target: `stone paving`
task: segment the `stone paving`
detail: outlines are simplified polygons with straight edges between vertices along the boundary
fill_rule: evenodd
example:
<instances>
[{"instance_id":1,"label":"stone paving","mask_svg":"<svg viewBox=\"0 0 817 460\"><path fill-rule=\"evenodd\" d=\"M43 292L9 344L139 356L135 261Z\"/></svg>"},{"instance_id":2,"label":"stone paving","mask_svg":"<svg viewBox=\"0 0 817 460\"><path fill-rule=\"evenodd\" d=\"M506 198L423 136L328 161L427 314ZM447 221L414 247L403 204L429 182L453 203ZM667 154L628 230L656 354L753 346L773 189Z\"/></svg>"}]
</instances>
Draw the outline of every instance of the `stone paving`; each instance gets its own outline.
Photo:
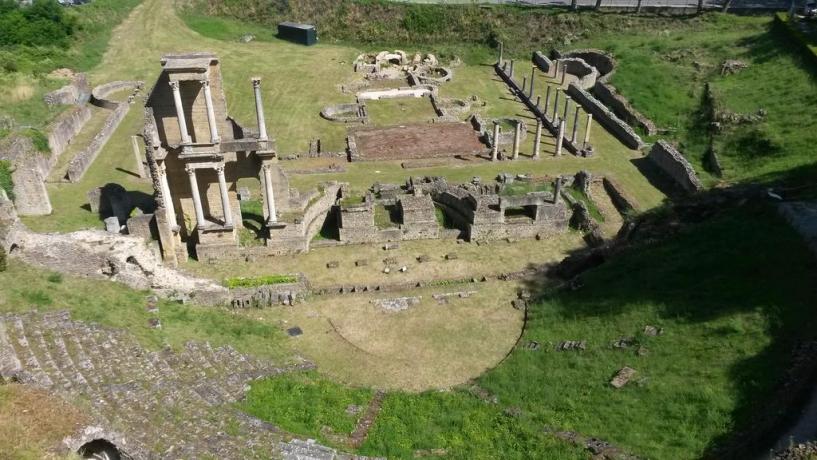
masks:
<instances>
[{"instance_id":1,"label":"stone paving","mask_svg":"<svg viewBox=\"0 0 817 460\"><path fill-rule=\"evenodd\" d=\"M121 435L126 441L126 453L136 458L268 458L281 455L280 444L286 435L268 424L240 413L230 405L243 397L250 381L257 378L312 366L307 363L289 368L282 368L241 354L229 346L214 348L208 343L190 342L178 353L171 350L147 351L127 332L71 320L67 311L43 314L0 315L0 381L14 380L54 392L87 409L97 424Z\"/></svg>"}]
</instances>

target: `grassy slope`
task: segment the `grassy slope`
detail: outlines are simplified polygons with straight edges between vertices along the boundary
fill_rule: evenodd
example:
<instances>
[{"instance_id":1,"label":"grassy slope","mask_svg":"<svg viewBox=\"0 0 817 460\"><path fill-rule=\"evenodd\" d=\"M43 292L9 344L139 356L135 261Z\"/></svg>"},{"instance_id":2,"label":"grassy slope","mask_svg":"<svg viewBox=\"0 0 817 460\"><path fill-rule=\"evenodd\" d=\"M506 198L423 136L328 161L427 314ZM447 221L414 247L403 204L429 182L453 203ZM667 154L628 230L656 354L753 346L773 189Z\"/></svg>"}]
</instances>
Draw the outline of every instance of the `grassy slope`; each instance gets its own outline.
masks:
<instances>
[{"instance_id":1,"label":"grassy slope","mask_svg":"<svg viewBox=\"0 0 817 460\"><path fill-rule=\"evenodd\" d=\"M509 458L524 458L537 442L540 455L553 445L540 437L543 427L574 430L610 441L640 456L661 459L698 458L710 444L746 421L754 402L762 399L788 364L788 351L797 340L813 336L815 317L809 303L815 293L810 280L815 274L814 261L793 231L765 206L734 210L661 243L637 249L584 275L585 286L577 292L552 292L531 309L522 345L534 339L543 347L536 352L520 347L505 362L479 379L478 383L498 397L498 407L487 404L461 390L452 393L388 394L381 413L361 451L370 454L410 457L415 449L446 448L453 459L487 454ZM639 370L636 382L618 391L606 383L625 364ZM615 350L609 344L621 337L635 337L649 352L637 357L635 349ZM583 352L553 352L553 346L562 340L586 340L589 348ZM664 335L648 338L641 332L647 324L664 328ZM290 394L288 408L311 404L298 394ZM285 409L265 413L268 420L290 420ZM326 387L328 402L336 399L344 386ZM522 413L515 419L502 414L503 408L518 407ZM319 424L305 427L309 436L320 432ZM731 237L735 227L743 228L740 240ZM558 453L550 458L570 458L569 453ZM254 392L250 393L249 404L254 404ZM783 266L786 270L768 269Z\"/></svg>"},{"instance_id":2,"label":"grassy slope","mask_svg":"<svg viewBox=\"0 0 817 460\"><path fill-rule=\"evenodd\" d=\"M25 312L35 308L41 311L64 309L71 311L73 319L97 322L104 325L129 330L145 346L155 349L167 344L177 348L189 340L210 341L214 346L230 344L240 351L274 359L281 359L286 353L281 346L283 335L277 326L260 322L248 317L237 316L225 309L202 308L165 301L159 302L160 312L156 315L149 314L145 308L148 291L135 291L117 283L81 278L65 277L25 265L12 258L7 271L0 273L0 312ZM158 317L162 324L162 329L152 329L147 325L150 317Z\"/></svg>"},{"instance_id":3,"label":"grassy slope","mask_svg":"<svg viewBox=\"0 0 817 460\"><path fill-rule=\"evenodd\" d=\"M679 142L685 154L709 184L718 180L704 171L703 160L707 145L708 132L699 115L704 83L711 82L720 108L747 115L763 108L769 113L766 120L757 124L726 129L714 139L724 170L724 179L729 182L782 179L796 169L813 165L813 156L810 148L817 140L817 118L814 74L799 51L790 46L791 39L772 26L772 16L741 16L709 14L691 22L686 30L651 30L622 36L605 34L573 44L577 47L597 47L614 52L620 67L611 81L631 102L661 128L670 129L669 137ZM720 76L720 64L727 59L739 59L749 63L749 68L731 76Z\"/></svg>"},{"instance_id":4,"label":"grassy slope","mask_svg":"<svg viewBox=\"0 0 817 460\"><path fill-rule=\"evenodd\" d=\"M64 106L48 107L42 101L42 95L63 85L68 81L46 75L53 69L66 67L79 71L87 71L99 64L111 38L114 27L122 21L141 0L97 0L84 6L67 9L67 14L78 18L79 29L72 40L72 46L67 49L40 47L19 47L0 49L0 62L14 62L20 72L8 73L0 72L0 118L7 117L13 118L17 125L42 128L58 114L64 110ZM98 84L105 82L93 81Z\"/></svg>"}]
</instances>

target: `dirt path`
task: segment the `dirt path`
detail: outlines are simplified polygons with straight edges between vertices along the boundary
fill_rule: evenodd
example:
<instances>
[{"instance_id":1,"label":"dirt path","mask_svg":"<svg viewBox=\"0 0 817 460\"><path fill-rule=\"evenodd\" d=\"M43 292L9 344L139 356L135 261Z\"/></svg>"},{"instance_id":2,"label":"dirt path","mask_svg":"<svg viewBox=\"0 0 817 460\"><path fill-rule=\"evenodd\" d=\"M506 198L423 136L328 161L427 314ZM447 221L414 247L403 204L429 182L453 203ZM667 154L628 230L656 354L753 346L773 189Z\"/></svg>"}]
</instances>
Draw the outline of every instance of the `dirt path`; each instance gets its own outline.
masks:
<instances>
[{"instance_id":1,"label":"dirt path","mask_svg":"<svg viewBox=\"0 0 817 460\"><path fill-rule=\"evenodd\" d=\"M358 423L354 431L350 436L350 445L356 449L360 447L366 439L367 436L370 429L377 417L381 409L382 404L386 394L384 391L377 391L374 397L370 403L365 413Z\"/></svg>"}]
</instances>

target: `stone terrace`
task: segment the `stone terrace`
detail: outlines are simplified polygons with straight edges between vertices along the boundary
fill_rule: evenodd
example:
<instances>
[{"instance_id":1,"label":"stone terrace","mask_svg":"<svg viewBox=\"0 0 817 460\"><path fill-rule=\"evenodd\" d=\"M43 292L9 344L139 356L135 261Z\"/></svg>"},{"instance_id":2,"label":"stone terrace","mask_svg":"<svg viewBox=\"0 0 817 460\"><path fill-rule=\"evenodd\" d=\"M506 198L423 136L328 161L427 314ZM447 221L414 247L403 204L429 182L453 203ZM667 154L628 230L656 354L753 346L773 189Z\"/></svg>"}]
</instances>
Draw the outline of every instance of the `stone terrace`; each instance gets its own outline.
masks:
<instances>
[{"instance_id":1,"label":"stone terrace","mask_svg":"<svg viewBox=\"0 0 817 460\"><path fill-rule=\"evenodd\" d=\"M144 350L128 333L70 320L68 312L43 314L34 313L0 316L0 381L14 380L55 392L83 406L88 406L97 423L121 435L125 442L120 447L135 458L268 458L278 451L284 435L269 425L238 412L229 405L242 398L250 380L289 371L240 354L230 347L213 348L207 343L189 342L179 354L169 349L156 352ZM310 364L297 366L306 369Z\"/></svg>"}]
</instances>

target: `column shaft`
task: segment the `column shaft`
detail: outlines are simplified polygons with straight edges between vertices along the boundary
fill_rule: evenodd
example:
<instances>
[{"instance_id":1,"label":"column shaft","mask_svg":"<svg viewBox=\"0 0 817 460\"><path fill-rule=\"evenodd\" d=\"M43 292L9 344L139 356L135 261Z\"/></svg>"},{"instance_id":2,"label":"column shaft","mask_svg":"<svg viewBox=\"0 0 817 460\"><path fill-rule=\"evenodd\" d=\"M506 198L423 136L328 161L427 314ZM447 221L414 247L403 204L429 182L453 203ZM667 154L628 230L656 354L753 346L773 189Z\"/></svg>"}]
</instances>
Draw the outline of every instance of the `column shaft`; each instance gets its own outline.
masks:
<instances>
[{"instance_id":1,"label":"column shaft","mask_svg":"<svg viewBox=\"0 0 817 460\"><path fill-rule=\"evenodd\" d=\"M233 226L233 218L229 198L228 189L225 177L224 166L222 165L216 168L219 184L220 193L224 218L224 222L226 226Z\"/></svg>"},{"instance_id":2,"label":"column shaft","mask_svg":"<svg viewBox=\"0 0 817 460\"><path fill-rule=\"evenodd\" d=\"M586 125L585 136L583 146L584 148L588 144L590 137L591 127L593 118L592 114L588 113L587 116L587 121Z\"/></svg>"},{"instance_id":3,"label":"column shaft","mask_svg":"<svg viewBox=\"0 0 817 460\"><path fill-rule=\"evenodd\" d=\"M260 86L261 82L260 78L253 78L252 80L254 91L256 107L259 136L258 138L260 141L264 141L268 140L265 122L262 99Z\"/></svg>"},{"instance_id":4,"label":"column shaft","mask_svg":"<svg viewBox=\"0 0 817 460\"><path fill-rule=\"evenodd\" d=\"M575 108L574 119L572 129L571 142L575 143L577 140L578 131L579 123L580 108L578 104L576 104Z\"/></svg>"},{"instance_id":5,"label":"column shaft","mask_svg":"<svg viewBox=\"0 0 817 460\"><path fill-rule=\"evenodd\" d=\"M219 143L220 139L218 134L216 121L209 80L203 80L202 82L204 93L209 127L210 131L211 141L214 144Z\"/></svg>"},{"instance_id":6,"label":"column shaft","mask_svg":"<svg viewBox=\"0 0 817 460\"><path fill-rule=\"evenodd\" d=\"M493 139L492 155L491 160L493 161L497 161L498 157L499 144L500 134L500 126L498 122L494 122Z\"/></svg>"},{"instance_id":7,"label":"column shaft","mask_svg":"<svg viewBox=\"0 0 817 460\"><path fill-rule=\"evenodd\" d=\"M542 129L543 124L541 119L537 119L537 123L534 141L534 147L533 158L538 159L540 155L540 145L541 141Z\"/></svg>"},{"instance_id":8,"label":"column shaft","mask_svg":"<svg viewBox=\"0 0 817 460\"><path fill-rule=\"evenodd\" d=\"M550 118L548 114L549 113L549 109L551 97L551 87L548 83L547 87L545 99L545 104L543 110L545 117L549 119Z\"/></svg>"},{"instance_id":9,"label":"column shaft","mask_svg":"<svg viewBox=\"0 0 817 460\"><path fill-rule=\"evenodd\" d=\"M192 198L194 205L197 224L198 228L201 229L206 226L206 223L202 206L196 175L196 170L191 168L187 169L188 172Z\"/></svg>"},{"instance_id":10,"label":"column shaft","mask_svg":"<svg viewBox=\"0 0 817 460\"><path fill-rule=\"evenodd\" d=\"M521 127L522 123L519 121L517 121L516 124L513 143L513 160L518 159L519 153L520 142L521 132Z\"/></svg>"},{"instance_id":11,"label":"column shaft","mask_svg":"<svg viewBox=\"0 0 817 460\"><path fill-rule=\"evenodd\" d=\"M268 222L277 222L277 218L275 205L273 188L271 174L271 166L265 163L262 167L264 174L264 183L266 195L266 201L268 216Z\"/></svg>"},{"instance_id":12,"label":"column shaft","mask_svg":"<svg viewBox=\"0 0 817 460\"><path fill-rule=\"evenodd\" d=\"M192 143L186 123L184 110L180 93L179 82L177 81L171 81L170 84L172 90L175 106L182 144L188 144Z\"/></svg>"},{"instance_id":13,"label":"column shaft","mask_svg":"<svg viewBox=\"0 0 817 460\"><path fill-rule=\"evenodd\" d=\"M561 156L562 154L563 143L565 130L566 120L559 120L559 127L558 134L556 142L556 156Z\"/></svg>"},{"instance_id":14,"label":"column shaft","mask_svg":"<svg viewBox=\"0 0 817 460\"><path fill-rule=\"evenodd\" d=\"M534 86L535 72L536 68L534 64L531 70L530 82L529 87L529 98L533 97L534 90Z\"/></svg>"},{"instance_id":15,"label":"column shaft","mask_svg":"<svg viewBox=\"0 0 817 460\"><path fill-rule=\"evenodd\" d=\"M172 225L178 225L172 196L171 195L167 178L166 167L163 162L157 166L164 207L166 211L166 215L168 222Z\"/></svg>"},{"instance_id":16,"label":"column shaft","mask_svg":"<svg viewBox=\"0 0 817 460\"><path fill-rule=\"evenodd\" d=\"M551 120L554 124L556 122L559 104L560 99L561 89L560 88L556 88L555 95L555 100L553 108L553 114L551 118Z\"/></svg>"},{"instance_id":17,"label":"column shaft","mask_svg":"<svg viewBox=\"0 0 817 460\"><path fill-rule=\"evenodd\" d=\"M565 98L564 109L562 119L566 121L568 120L568 114L569 110L570 98L566 96Z\"/></svg>"}]
</instances>

